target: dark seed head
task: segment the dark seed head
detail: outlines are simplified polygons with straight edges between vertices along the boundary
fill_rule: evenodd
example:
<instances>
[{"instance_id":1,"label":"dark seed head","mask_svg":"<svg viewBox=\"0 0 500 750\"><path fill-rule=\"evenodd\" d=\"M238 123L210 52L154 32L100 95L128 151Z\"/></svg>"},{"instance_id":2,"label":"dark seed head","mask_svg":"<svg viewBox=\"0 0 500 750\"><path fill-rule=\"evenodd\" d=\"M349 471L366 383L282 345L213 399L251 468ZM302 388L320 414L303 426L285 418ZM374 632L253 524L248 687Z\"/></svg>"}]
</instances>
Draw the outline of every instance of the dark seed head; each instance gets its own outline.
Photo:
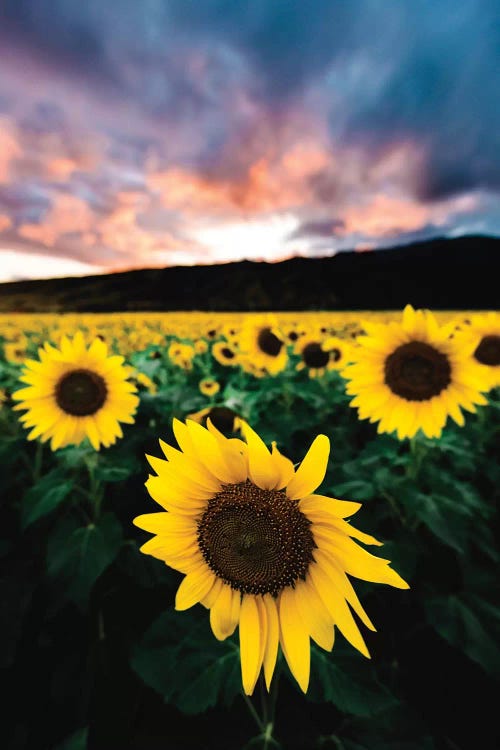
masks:
<instances>
[{"instance_id":1,"label":"dark seed head","mask_svg":"<svg viewBox=\"0 0 500 750\"><path fill-rule=\"evenodd\" d=\"M221 349L221 351L222 355L227 359L232 359L236 356L235 355L234 351L228 347L225 347Z\"/></svg>"},{"instance_id":2,"label":"dark seed head","mask_svg":"<svg viewBox=\"0 0 500 750\"><path fill-rule=\"evenodd\" d=\"M63 376L56 385L55 396L58 406L66 413L75 416L88 416L96 413L105 403L107 396L107 389L105 381L98 373L85 369L76 369Z\"/></svg>"},{"instance_id":3,"label":"dark seed head","mask_svg":"<svg viewBox=\"0 0 500 750\"><path fill-rule=\"evenodd\" d=\"M416 341L412 341L399 347L388 356L385 363L385 382L393 393L409 401L423 401L428 400L440 394L451 382L451 368L447 356L427 343Z\"/></svg>"},{"instance_id":4,"label":"dark seed head","mask_svg":"<svg viewBox=\"0 0 500 750\"><path fill-rule=\"evenodd\" d=\"M315 342L308 343L302 351L302 358L307 367L312 368L323 368L328 364L330 356L329 353L324 351L319 343Z\"/></svg>"},{"instance_id":5,"label":"dark seed head","mask_svg":"<svg viewBox=\"0 0 500 750\"><path fill-rule=\"evenodd\" d=\"M210 500L207 508L198 525L198 543L204 559L215 574L234 589L243 593L258 594L271 593L275 598L285 586L294 586L299 579L304 580L309 566L313 559L312 551L316 547L310 527L311 521L298 509L298 501L289 501L284 491L262 490L248 480L239 484L227 486Z\"/></svg>"},{"instance_id":6,"label":"dark seed head","mask_svg":"<svg viewBox=\"0 0 500 750\"><path fill-rule=\"evenodd\" d=\"M474 353L475 359L482 364L492 366L500 365L500 336L496 335L489 335L482 338Z\"/></svg>"},{"instance_id":7,"label":"dark seed head","mask_svg":"<svg viewBox=\"0 0 500 750\"><path fill-rule=\"evenodd\" d=\"M262 329L259 333L257 341L259 349L264 353L270 356L278 356L283 346L283 342L267 327Z\"/></svg>"},{"instance_id":8,"label":"dark seed head","mask_svg":"<svg viewBox=\"0 0 500 750\"><path fill-rule=\"evenodd\" d=\"M234 421L236 416L237 416L235 412L226 406L213 406L210 410L206 417L210 419L214 426L220 431L224 433L230 433L234 431Z\"/></svg>"}]
</instances>

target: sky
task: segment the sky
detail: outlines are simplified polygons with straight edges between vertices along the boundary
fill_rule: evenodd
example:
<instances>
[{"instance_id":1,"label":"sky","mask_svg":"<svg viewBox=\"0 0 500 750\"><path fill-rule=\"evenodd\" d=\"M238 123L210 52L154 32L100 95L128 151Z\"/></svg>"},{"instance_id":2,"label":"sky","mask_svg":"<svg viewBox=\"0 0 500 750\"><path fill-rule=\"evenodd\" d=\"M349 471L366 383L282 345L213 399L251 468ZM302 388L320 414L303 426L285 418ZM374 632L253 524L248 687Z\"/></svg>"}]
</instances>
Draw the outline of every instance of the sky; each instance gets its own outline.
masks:
<instances>
[{"instance_id":1,"label":"sky","mask_svg":"<svg viewBox=\"0 0 500 750\"><path fill-rule=\"evenodd\" d=\"M133 268L218 263L243 259L277 261L293 256L323 257L347 249L366 251L434 237L500 233L500 0L211 0L2 0L0 7L0 281L111 272Z\"/></svg>"}]
</instances>

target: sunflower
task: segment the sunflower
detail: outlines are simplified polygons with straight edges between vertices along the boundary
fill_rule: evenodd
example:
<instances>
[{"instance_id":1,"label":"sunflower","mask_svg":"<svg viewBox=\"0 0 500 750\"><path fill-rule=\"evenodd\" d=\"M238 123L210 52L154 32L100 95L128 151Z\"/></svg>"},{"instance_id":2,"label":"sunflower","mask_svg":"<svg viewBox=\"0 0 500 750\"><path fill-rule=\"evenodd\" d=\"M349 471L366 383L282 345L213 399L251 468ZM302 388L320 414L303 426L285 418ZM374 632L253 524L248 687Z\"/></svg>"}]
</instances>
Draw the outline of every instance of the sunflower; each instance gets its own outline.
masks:
<instances>
[{"instance_id":1,"label":"sunflower","mask_svg":"<svg viewBox=\"0 0 500 750\"><path fill-rule=\"evenodd\" d=\"M345 342L338 338L330 337L326 340L322 340L317 336L312 335L304 337L298 341L294 348L294 352L302 357L296 367L297 370L307 369L309 376L314 377L323 375L328 370L339 369L347 363L349 348Z\"/></svg>"},{"instance_id":2,"label":"sunflower","mask_svg":"<svg viewBox=\"0 0 500 750\"><path fill-rule=\"evenodd\" d=\"M488 390L484 376L472 358L473 344L465 346L449 338L450 326L439 327L431 311L415 310L407 304L401 323L391 322L387 324L365 323L366 336L358 337L358 347L353 350L354 361L341 372L349 381L345 392L356 397L351 402L351 406L358 407L360 419L369 418L371 422L379 421L378 433L397 431L398 438L413 437L420 428L427 437L439 437L449 414L459 426L464 424L464 417L459 407L475 413L475 405L488 403L480 391Z\"/></svg>"},{"instance_id":3,"label":"sunflower","mask_svg":"<svg viewBox=\"0 0 500 750\"><path fill-rule=\"evenodd\" d=\"M95 339L87 350L83 336L79 331L71 341L66 337L62 337L60 350L47 343L39 351L40 361L26 360L21 381L29 385L14 393L12 398L20 403L13 408L27 411L20 419L26 428L31 428L28 440L40 437L43 443L50 439L52 450L71 444L80 444L86 436L97 451L101 444L107 447L123 435L119 422L134 423L133 415L138 403L135 386L126 381L127 372L123 366L123 356L107 356L107 346L99 339Z\"/></svg>"},{"instance_id":4,"label":"sunflower","mask_svg":"<svg viewBox=\"0 0 500 750\"><path fill-rule=\"evenodd\" d=\"M489 379L490 387L500 386L500 313L495 312L475 315L468 327L456 336L457 342L465 344L473 343L473 358L480 365L481 369Z\"/></svg>"},{"instance_id":5,"label":"sunflower","mask_svg":"<svg viewBox=\"0 0 500 750\"><path fill-rule=\"evenodd\" d=\"M225 640L239 627L242 682L245 693L251 695L262 667L268 691L277 659L279 644L292 673L302 690L307 692L310 668L310 638L327 651L333 648L335 625L354 647L369 658L368 651L350 607L369 629L375 629L365 612L346 574L368 581L384 583L400 588L409 587L389 565L389 561L372 555L353 540L379 546L378 541L345 522L361 505L313 494L325 476L329 453L329 439L323 435L317 436L296 472L291 461L278 451L274 442L271 451L245 421L241 424L246 443L238 438L227 439L208 420L207 429L193 421L173 421L173 428L180 450L159 441L167 461L147 457L156 474L146 481L147 490L164 511L139 516L133 523L155 535L140 548L186 575L176 594L175 609L186 610L199 602L210 611L210 623L216 639Z\"/></svg>"},{"instance_id":6,"label":"sunflower","mask_svg":"<svg viewBox=\"0 0 500 750\"><path fill-rule=\"evenodd\" d=\"M235 346L225 341L215 343L212 347L212 355L219 363L225 366L234 366L239 364L239 356Z\"/></svg>"},{"instance_id":7,"label":"sunflower","mask_svg":"<svg viewBox=\"0 0 500 750\"><path fill-rule=\"evenodd\" d=\"M237 413L230 408L224 405L215 405L203 409L188 416L189 419L205 426L209 419L215 428L225 434L233 433L240 429L241 423L241 419Z\"/></svg>"},{"instance_id":8,"label":"sunflower","mask_svg":"<svg viewBox=\"0 0 500 750\"><path fill-rule=\"evenodd\" d=\"M265 369L269 375L274 375L286 368L287 360L287 349L284 338L278 326L275 316L269 314L249 316L242 327L239 344L243 357L243 368L246 362L251 363L254 368Z\"/></svg>"},{"instance_id":9,"label":"sunflower","mask_svg":"<svg viewBox=\"0 0 500 750\"><path fill-rule=\"evenodd\" d=\"M212 379L206 378L199 382L199 389L201 393L209 397L217 394L220 390L220 386L218 382Z\"/></svg>"},{"instance_id":10,"label":"sunflower","mask_svg":"<svg viewBox=\"0 0 500 750\"><path fill-rule=\"evenodd\" d=\"M193 346L176 341L176 342L171 343L168 349L168 357L174 364L185 370L192 370L192 362L195 352Z\"/></svg>"}]
</instances>

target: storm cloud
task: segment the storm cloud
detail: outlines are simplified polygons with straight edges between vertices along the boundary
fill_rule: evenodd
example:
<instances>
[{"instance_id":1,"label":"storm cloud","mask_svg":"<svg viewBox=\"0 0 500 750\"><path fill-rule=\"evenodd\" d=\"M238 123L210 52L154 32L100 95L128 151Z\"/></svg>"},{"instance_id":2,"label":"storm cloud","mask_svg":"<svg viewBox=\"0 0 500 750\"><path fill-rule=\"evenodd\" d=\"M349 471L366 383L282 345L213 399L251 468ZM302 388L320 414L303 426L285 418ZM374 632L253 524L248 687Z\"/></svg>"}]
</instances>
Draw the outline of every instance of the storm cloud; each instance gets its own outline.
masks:
<instances>
[{"instance_id":1,"label":"storm cloud","mask_svg":"<svg viewBox=\"0 0 500 750\"><path fill-rule=\"evenodd\" d=\"M86 0L5 0L0 7L0 259L9 257L8 270L0 271L0 280L28 273L22 253L74 263L71 272L194 263L221 262L245 257L274 259L295 254L316 256L354 247L380 247L432 236L473 232L500 233L500 110L497 99L500 82L500 0L385 1L372 0L289 2L214 0ZM19 272L13 267L13 251L19 258Z\"/></svg>"}]
</instances>

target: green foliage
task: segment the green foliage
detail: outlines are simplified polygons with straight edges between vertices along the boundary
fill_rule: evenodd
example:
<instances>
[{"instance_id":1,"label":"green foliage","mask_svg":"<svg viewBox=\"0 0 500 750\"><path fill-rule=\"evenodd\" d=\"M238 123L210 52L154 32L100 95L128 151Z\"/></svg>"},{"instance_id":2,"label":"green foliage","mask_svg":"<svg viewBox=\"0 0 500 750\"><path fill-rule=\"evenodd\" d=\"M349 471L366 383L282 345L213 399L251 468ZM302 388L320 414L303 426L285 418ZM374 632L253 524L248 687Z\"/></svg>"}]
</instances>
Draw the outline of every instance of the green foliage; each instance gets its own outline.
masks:
<instances>
[{"instance_id":1,"label":"green foliage","mask_svg":"<svg viewBox=\"0 0 500 750\"><path fill-rule=\"evenodd\" d=\"M132 654L131 665L145 682L163 695L164 699L188 714L194 714L220 703L228 707L241 690L241 679L239 649L233 640L218 642L210 631L207 614L194 611L179 613L174 610L168 610L153 623Z\"/></svg>"},{"instance_id":2,"label":"green foliage","mask_svg":"<svg viewBox=\"0 0 500 750\"><path fill-rule=\"evenodd\" d=\"M122 537L121 526L113 514L107 512L96 523L92 522L84 526L78 526L73 519L64 518L55 528L49 540L47 551L47 575L62 584L69 597L81 606L85 606L94 583L115 558L121 545Z\"/></svg>"},{"instance_id":3,"label":"green foliage","mask_svg":"<svg viewBox=\"0 0 500 750\"><path fill-rule=\"evenodd\" d=\"M66 499L73 489L73 481L67 478L63 472L56 468L45 475L32 487L25 493L22 503L22 523L25 528L40 518L47 515L56 510L61 503Z\"/></svg>"},{"instance_id":4,"label":"green foliage","mask_svg":"<svg viewBox=\"0 0 500 750\"><path fill-rule=\"evenodd\" d=\"M427 620L450 645L464 652L471 659L478 663L483 669L494 677L500 679L500 649L498 645L498 634L496 640L486 631L477 616L483 614L479 607L475 613L472 607L462 597L452 595L445 597L438 597L430 599L425 602L425 611ZM495 609L493 613L498 620L499 612Z\"/></svg>"},{"instance_id":5,"label":"green foliage","mask_svg":"<svg viewBox=\"0 0 500 750\"><path fill-rule=\"evenodd\" d=\"M398 701L385 686L379 682L370 666L366 664L360 666L359 661L364 658L357 654L353 657L338 647L331 653L326 652L312 645L311 672L311 683L308 692L308 698L313 701L327 701L333 703L341 712L359 717L370 718L397 705Z\"/></svg>"},{"instance_id":6,"label":"green foliage","mask_svg":"<svg viewBox=\"0 0 500 750\"><path fill-rule=\"evenodd\" d=\"M83 728L77 730L68 737L62 742L58 744L54 750L86 750L87 746L88 728Z\"/></svg>"},{"instance_id":7,"label":"green foliage","mask_svg":"<svg viewBox=\"0 0 500 750\"><path fill-rule=\"evenodd\" d=\"M87 443L55 452L27 440L14 411L0 407L1 576L0 587L4 614L0 657L13 689L5 710L16 715L6 746L21 750L33 747L81 750L97 737L95 748L176 746L170 728L202 727L207 749L238 748L231 736L221 745L220 718L230 708L232 720L248 736L241 686L238 635L220 643L211 634L208 612L199 605L188 612L175 612L172 601L182 576L138 549L149 536L132 526L134 516L158 510L143 486L149 470L144 453L161 456L158 437L175 444L171 422L214 404L227 405L250 422L268 444L272 441L297 464L317 433L327 434L333 449L321 493L363 503L352 523L385 543L379 552L411 583L409 592L353 581L362 602L377 626L377 633L364 632L373 660L367 661L338 638L331 654L313 647L310 690L304 698L292 681L281 680L276 735L289 750L320 748L346 750L444 750L480 746L484 750L494 750L494 697L500 674L499 544L500 468L498 457L500 390L490 392L489 405L468 416L463 429L449 422L440 440L429 440L419 433L413 441L399 442L394 435L377 435L375 426L358 420L337 371L315 380L291 368L273 378L258 379L232 368L224 368L204 354L195 357L192 370L184 371L168 362L166 343L133 355L130 363L154 381L156 394L142 387L135 425L125 426L123 440L97 454ZM11 392L17 388L18 367L0 362L0 386ZM487 739L468 736L467 713L476 697L485 710L473 718ZM206 376L218 380L222 390L211 400L199 393L198 383ZM296 735L309 711L313 717L307 741ZM445 689L436 681L442 665L452 676ZM156 727L158 737L149 737L149 721Z\"/></svg>"}]
</instances>

